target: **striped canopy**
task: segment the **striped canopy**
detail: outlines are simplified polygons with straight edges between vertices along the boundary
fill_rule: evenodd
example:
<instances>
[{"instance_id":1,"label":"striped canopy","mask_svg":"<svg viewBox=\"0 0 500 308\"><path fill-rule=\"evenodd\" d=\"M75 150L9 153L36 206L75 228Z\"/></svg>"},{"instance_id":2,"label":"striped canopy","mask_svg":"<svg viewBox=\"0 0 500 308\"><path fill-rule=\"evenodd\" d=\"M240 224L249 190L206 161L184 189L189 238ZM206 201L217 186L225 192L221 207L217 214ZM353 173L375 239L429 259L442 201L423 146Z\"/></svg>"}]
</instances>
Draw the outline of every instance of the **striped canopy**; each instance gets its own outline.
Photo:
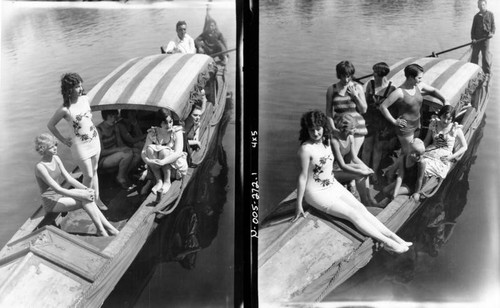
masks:
<instances>
[{"instance_id":1,"label":"striped canopy","mask_svg":"<svg viewBox=\"0 0 500 308\"><path fill-rule=\"evenodd\" d=\"M206 80L210 78L210 72L214 72L215 66L211 57L199 54L162 54L135 58L124 63L99 82L88 94L89 99L92 110L117 109L132 109L156 111L160 108L166 108L183 117L187 116L194 98L199 96L198 92L204 87Z\"/></svg>"},{"instance_id":2,"label":"striped canopy","mask_svg":"<svg viewBox=\"0 0 500 308\"><path fill-rule=\"evenodd\" d=\"M395 87L399 87L405 80L404 69L407 65L414 63L418 64L424 68L424 72L422 82L433 87L438 89L450 103L451 105L456 106L461 100L465 99L464 96L470 96L478 85L483 79L482 69L478 65L471 63L453 59L431 58L407 58L391 66L391 70L387 78L392 82ZM425 96L426 101L441 105L441 102L433 97Z\"/></svg>"}]
</instances>

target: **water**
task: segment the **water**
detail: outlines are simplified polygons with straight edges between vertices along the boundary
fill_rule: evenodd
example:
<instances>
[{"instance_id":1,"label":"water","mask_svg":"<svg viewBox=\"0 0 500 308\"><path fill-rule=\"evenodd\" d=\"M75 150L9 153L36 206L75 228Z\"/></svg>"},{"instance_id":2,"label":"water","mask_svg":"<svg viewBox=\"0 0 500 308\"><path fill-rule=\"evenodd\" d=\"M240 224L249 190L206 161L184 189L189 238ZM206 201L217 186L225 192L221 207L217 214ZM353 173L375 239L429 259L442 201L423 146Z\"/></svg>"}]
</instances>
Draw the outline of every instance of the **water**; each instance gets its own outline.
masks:
<instances>
[{"instance_id":1,"label":"water","mask_svg":"<svg viewBox=\"0 0 500 308\"><path fill-rule=\"evenodd\" d=\"M206 2L199 1L161 2L130 1L126 3L78 3L2 2L2 39L0 115L0 188L0 246L4 245L40 204L38 191L33 174L35 164L40 156L34 151L33 140L38 133L47 131L46 123L61 102L59 77L65 72L76 71L83 77L85 89L89 90L102 78L126 60L134 57L159 53L159 47L175 37L175 25L178 20L186 20L189 34L195 38L202 30L205 16ZM223 143L229 169L227 198L218 225L218 235L209 246L198 253L196 268L188 271L180 267L177 262L160 264L137 302L137 307L155 307L168 301L171 306L183 306L188 301L217 307L232 306L234 221L233 201L234 197L234 120L228 126ZM213 1L211 13L227 40L229 49L236 47L236 29L235 6L234 1ZM235 57L233 53L228 66L229 90L235 92ZM59 153L68 170L72 168L71 155L67 148L59 147Z\"/></svg>"},{"instance_id":2,"label":"water","mask_svg":"<svg viewBox=\"0 0 500 308\"><path fill-rule=\"evenodd\" d=\"M312 109L325 110L325 95L327 87L336 81L335 65L342 60L350 60L355 64L357 77L370 74L372 64L382 61L392 64L406 57L424 56L469 42L472 19L477 10L476 1L443 0L407 1L323 1L289 0L285 1L264 1L260 2L259 109L260 140L259 169L261 188L260 217L264 216L295 188L298 171L297 159L299 120L302 113ZM470 302L499 299L498 235L499 205L498 185L499 109L497 101L500 96L498 82L494 79L482 138L476 152L477 157L471 166L467 181L469 188L465 197L466 205L457 219L452 235L436 257L419 257L412 281L402 283L391 278L393 273L380 270L380 263L373 265L347 286L328 295L326 301L386 300L436 302ZM489 47L492 54L499 50L500 40L496 36ZM487 7L500 17L500 6L491 0ZM465 48L442 56L456 59L466 52ZM500 68L494 65L493 75L498 76Z\"/></svg>"}]
</instances>

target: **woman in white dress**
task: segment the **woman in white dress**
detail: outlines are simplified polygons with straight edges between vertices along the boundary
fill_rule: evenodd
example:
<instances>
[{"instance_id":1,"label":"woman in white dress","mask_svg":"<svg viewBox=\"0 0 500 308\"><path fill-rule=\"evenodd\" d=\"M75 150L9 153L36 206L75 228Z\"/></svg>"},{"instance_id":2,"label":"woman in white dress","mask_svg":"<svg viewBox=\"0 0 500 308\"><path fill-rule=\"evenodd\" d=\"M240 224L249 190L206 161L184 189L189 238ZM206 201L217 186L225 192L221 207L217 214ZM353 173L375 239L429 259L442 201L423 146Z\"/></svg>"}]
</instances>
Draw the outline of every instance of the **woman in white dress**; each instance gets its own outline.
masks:
<instances>
[{"instance_id":1,"label":"woman in white dress","mask_svg":"<svg viewBox=\"0 0 500 308\"><path fill-rule=\"evenodd\" d=\"M107 208L101 200L99 196L99 186L97 172L100 150L101 150L99 136L96 128L92 121L92 115L88 99L83 90L82 84L83 80L77 73L67 73L62 76L61 81L61 93L63 97L63 104L56 111L48 123L47 127L58 140L70 148L73 158L79 167L83 175L83 185L92 188L95 193L95 202L100 209L107 210ZM63 136L56 126L62 119L66 120L72 129L72 134L68 137Z\"/></svg>"}]
</instances>

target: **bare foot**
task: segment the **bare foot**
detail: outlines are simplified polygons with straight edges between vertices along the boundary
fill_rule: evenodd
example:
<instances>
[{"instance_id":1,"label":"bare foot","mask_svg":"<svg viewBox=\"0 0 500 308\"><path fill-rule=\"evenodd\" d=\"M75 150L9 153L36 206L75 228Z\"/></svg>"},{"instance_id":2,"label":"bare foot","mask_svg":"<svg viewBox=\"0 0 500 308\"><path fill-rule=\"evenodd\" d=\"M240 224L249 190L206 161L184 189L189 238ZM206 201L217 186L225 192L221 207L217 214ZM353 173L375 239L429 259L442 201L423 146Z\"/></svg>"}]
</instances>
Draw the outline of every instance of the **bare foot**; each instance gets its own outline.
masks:
<instances>
[{"instance_id":1,"label":"bare foot","mask_svg":"<svg viewBox=\"0 0 500 308\"><path fill-rule=\"evenodd\" d=\"M170 188L171 186L171 182L164 182L162 187L161 192L162 194L166 194Z\"/></svg>"},{"instance_id":2,"label":"bare foot","mask_svg":"<svg viewBox=\"0 0 500 308\"><path fill-rule=\"evenodd\" d=\"M110 235L105 231L107 230L97 230L97 235L100 236L107 237Z\"/></svg>"},{"instance_id":3,"label":"bare foot","mask_svg":"<svg viewBox=\"0 0 500 308\"><path fill-rule=\"evenodd\" d=\"M106 228L109 233L109 234L114 236L119 234L119 230L117 230L114 226L110 226L112 227Z\"/></svg>"},{"instance_id":4,"label":"bare foot","mask_svg":"<svg viewBox=\"0 0 500 308\"><path fill-rule=\"evenodd\" d=\"M97 206L100 210L104 211L108 210L108 207L101 201L103 200L98 199L96 200L95 201L95 202Z\"/></svg>"},{"instance_id":5,"label":"bare foot","mask_svg":"<svg viewBox=\"0 0 500 308\"><path fill-rule=\"evenodd\" d=\"M405 241L398 236L394 233L389 237L394 240L398 243L398 244L409 247L410 246L414 245L412 244L414 243Z\"/></svg>"},{"instance_id":6,"label":"bare foot","mask_svg":"<svg viewBox=\"0 0 500 308\"><path fill-rule=\"evenodd\" d=\"M406 252L409 250L408 246L397 243L392 244L390 243L385 243L384 245L384 249L389 252L392 253L401 254Z\"/></svg>"},{"instance_id":7,"label":"bare foot","mask_svg":"<svg viewBox=\"0 0 500 308\"><path fill-rule=\"evenodd\" d=\"M156 184L154 185L152 189L151 188L152 193L156 195L158 191L162 188L163 184L163 181L162 180L158 180Z\"/></svg>"}]
</instances>

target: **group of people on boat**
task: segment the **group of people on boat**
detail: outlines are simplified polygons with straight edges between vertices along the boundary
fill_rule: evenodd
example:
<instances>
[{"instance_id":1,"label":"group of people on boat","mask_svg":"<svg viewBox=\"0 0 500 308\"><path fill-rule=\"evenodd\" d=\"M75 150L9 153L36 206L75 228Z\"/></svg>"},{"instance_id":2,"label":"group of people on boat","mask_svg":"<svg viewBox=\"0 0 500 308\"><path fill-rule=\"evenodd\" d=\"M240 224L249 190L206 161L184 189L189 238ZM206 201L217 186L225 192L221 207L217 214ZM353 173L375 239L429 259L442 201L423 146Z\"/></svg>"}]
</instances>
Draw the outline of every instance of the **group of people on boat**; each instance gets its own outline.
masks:
<instances>
[{"instance_id":1,"label":"group of people on boat","mask_svg":"<svg viewBox=\"0 0 500 308\"><path fill-rule=\"evenodd\" d=\"M61 77L61 93L63 97L63 103L56 111L47 124L48 129L53 134L43 133L35 138L35 149L42 157L35 169L35 175L41 194L43 207L46 212L65 212L83 208L89 215L96 227L98 236L118 235L118 231L104 216L100 210L107 210L107 206L102 201L99 192L98 170L105 170L116 173L115 180L122 189L130 190L134 171L142 171L147 182L141 189L141 194L146 194L150 189L153 194L168 192L171 184L171 179L180 179L187 173L188 167L196 167L190 160L190 154L200 148L199 134L202 114L205 110L207 102L205 90L201 90L187 119L181 121L176 114L162 107L157 113L147 111L148 123L159 123L147 129L138 124L137 110L103 110L101 113L103 121L95 127L92 119L92 115L88 99L84 92L80 75L76 73L67 73ZM57 153L58 141L70 148L74 162L78 165L83 177L81 183L73 178L65 168ZM62 119L66 120L71 128L71 136L64 136L56 126ZM65 182L73 188L66 188Z\"/></svg>"},{"instance_id":2,"label":"group of people on boat","mask_svg":"<svg viewBox=\"0 0 500 308\"><path fill-rule=\"evenodd\" d=\"M392 252L404 253L412 243L403 240L384 226L366 207L382 207L399 195L409 195L416 200L420 200L424 182L431 177L445 178L453 161L458 160L467 149L467 143L460 125L454 121L455 111L439 90L422 82L424 70L419 64L411 64L405 67L404 72L406 79L397 89L387 79L390 69L386 63L382 62L373 65L373 78L364 87L354 80L355 68L350 61L342 61L335 66L338 81L329 87L326 94L326 113L317 110L308 112L302 116L299 138L301 145L298 152L301 167L297 185L297 207L294 221L304 215L303 201L324 212L351 221L360 231L384 244L384 248ZM431 121L423 141L420 137L423 95L430 95L441 101L442 107ZM377 202L370 192L373 182L381 186L384 178L386 186L381 191L386 195L385 202ZM394 163L384 170L380 167L382 158L393 152L400 153Z\"/></svg>"},{"instance_id":3,"label":"group of people on boat","mask_svg":"<svg viewBox=\"0 0 500 308\"><path fill-rule=\"evenodd\" d=\"M187 33L187 22L182 20L177 22L176 27L177 36L166 44L160 47L162 53L170 54L175 53L191 54L198 53L210 55L219 60L220 63L224 65L227 60L227 54L224 53L228 50L226 41L223 35L219 30L216 22L209 14L209 8L207 8L205 24L203 31L195 40Z\"/></svg>"}]
</instances>

